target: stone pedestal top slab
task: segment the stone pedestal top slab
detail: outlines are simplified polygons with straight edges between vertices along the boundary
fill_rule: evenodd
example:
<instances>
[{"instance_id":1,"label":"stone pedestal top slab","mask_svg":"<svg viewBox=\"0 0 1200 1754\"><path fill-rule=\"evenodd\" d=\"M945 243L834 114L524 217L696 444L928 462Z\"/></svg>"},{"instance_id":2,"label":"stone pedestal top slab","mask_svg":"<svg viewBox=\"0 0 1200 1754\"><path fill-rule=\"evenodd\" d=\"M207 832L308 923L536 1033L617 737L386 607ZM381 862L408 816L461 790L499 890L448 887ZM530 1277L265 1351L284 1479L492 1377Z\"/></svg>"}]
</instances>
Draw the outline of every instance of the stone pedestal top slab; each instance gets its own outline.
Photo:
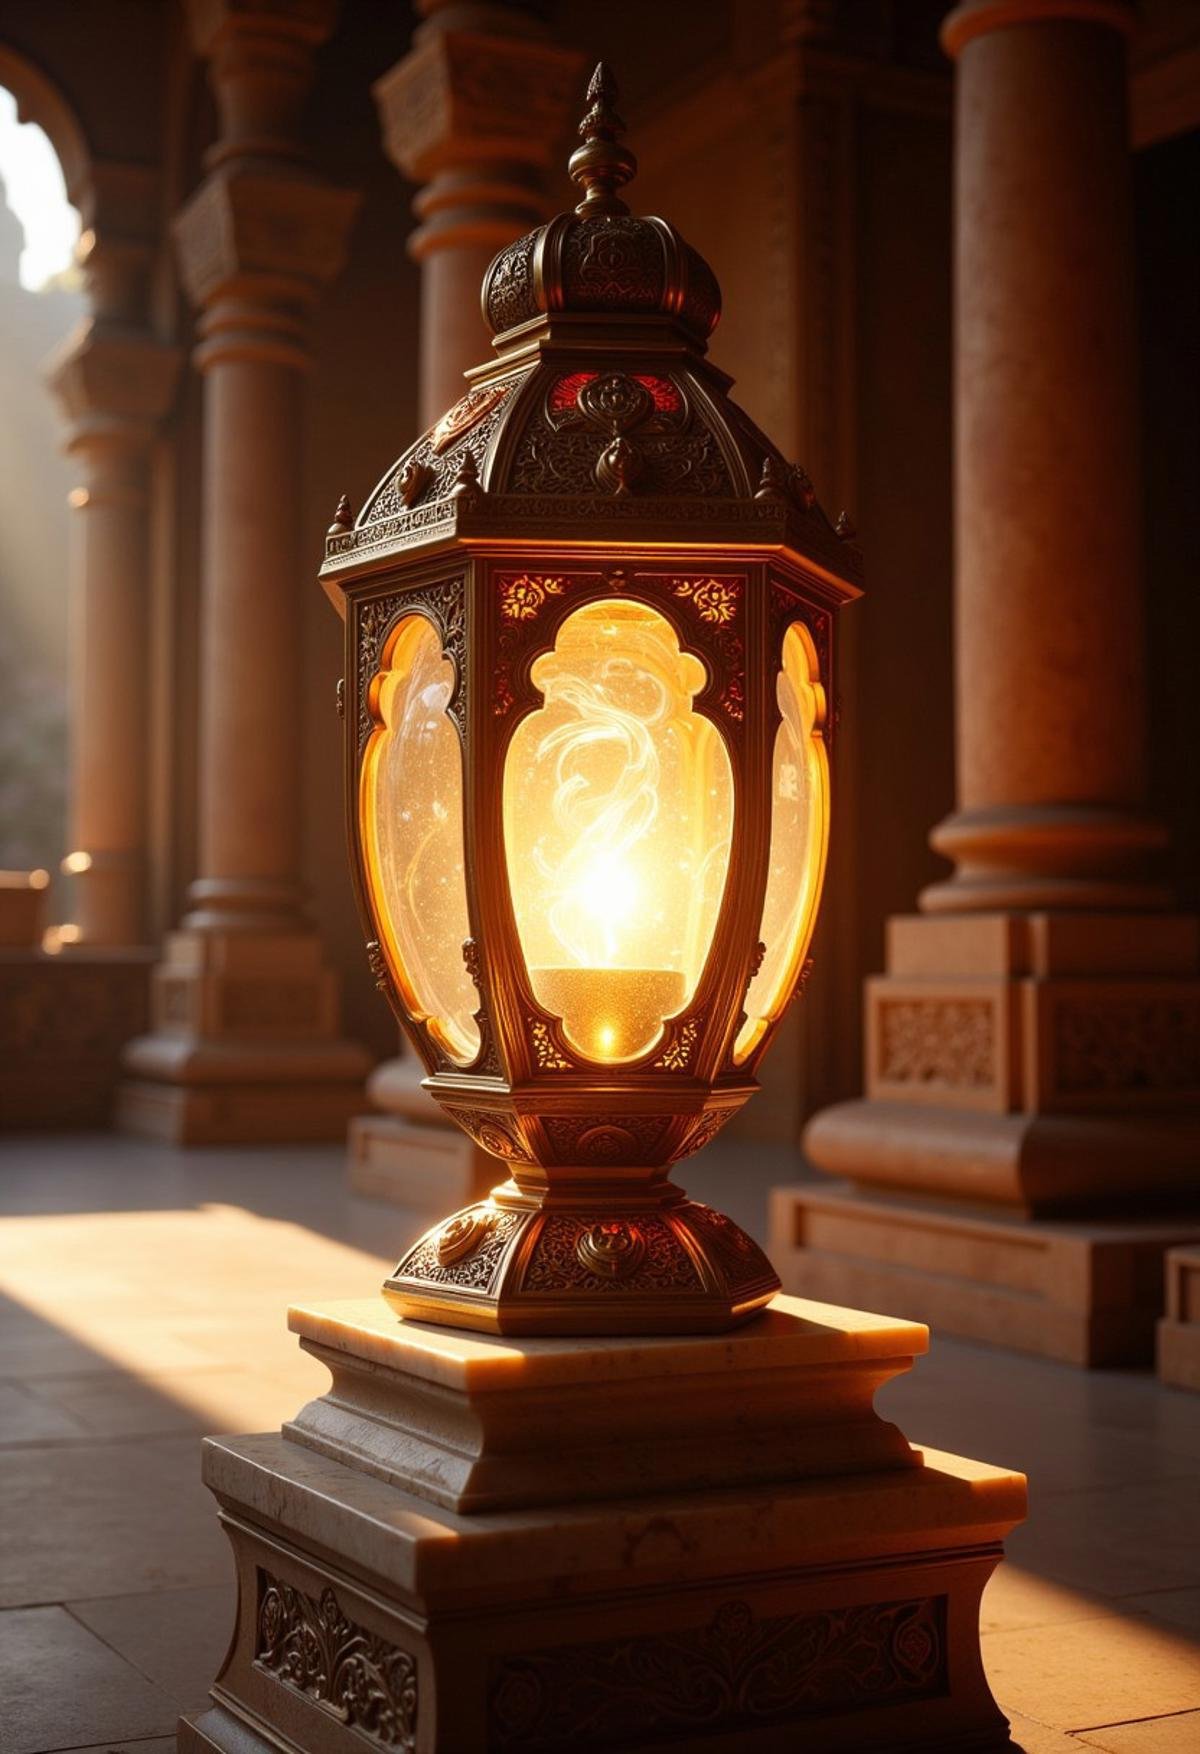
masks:
<instances>
[{"instance_id":1,"label":"stone pedestal top slab","mask_svg":"<svg viewBox=\"0 0 1200 1754\"><path fill-rule=\"evenodd\" d=\"M782 1370L875 1360L910 1360L928 1350L928 1328L922 1324L781 1294L753 1324L729 1334L684 1336L506 1338L399 1319L381 1297L290 1307L288 1327L304 1340L464 1392L573 1385L771 1369Z\"/></svg>"}]
</instances>

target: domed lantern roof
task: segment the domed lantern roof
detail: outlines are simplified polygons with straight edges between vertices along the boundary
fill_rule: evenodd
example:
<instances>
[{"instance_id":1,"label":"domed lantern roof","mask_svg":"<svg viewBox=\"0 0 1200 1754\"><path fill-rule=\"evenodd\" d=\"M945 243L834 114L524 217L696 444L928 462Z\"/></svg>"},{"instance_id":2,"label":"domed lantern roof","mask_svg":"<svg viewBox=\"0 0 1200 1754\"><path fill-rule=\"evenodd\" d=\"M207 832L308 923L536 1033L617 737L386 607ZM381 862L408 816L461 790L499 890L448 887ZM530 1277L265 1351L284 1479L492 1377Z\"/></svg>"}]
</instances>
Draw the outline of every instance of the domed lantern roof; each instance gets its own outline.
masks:
<instances>
[{"instance_id":1,"label":"domed lantern roof","mask_svg":"<svg viewBox=\"0 0 1200 1754\"><path fill-rule=\"evenodd\" d=\"M720 303L713 272L664 220L632 217L619 193L635 172L603 66L594 75L571 173L584 193L578 206L501 251L485 274L482 303L495 333L495 359L467 374L468 390L389 470L354 521L344 500L329 533L323 582L346 618L343 707L351 858L373 971L426 1068L425 1086L455 1122L506 1166L510 1180L415 1243L383 1288L401 1314L504 1332L675 1332L720 1329L753 1316L780 1285L753 1239L669 1181L669 1168L706 1144L756 1090L755 1070L788 1003L803 987L828 847L833 620L838 605L857 594L858 555L819 508L811 484L729 398L730 380L705 358Z\"/></svg>"},{"instance_id":2,"label":"domed lantern roof","mask_svg":"<svg viewBox=\"0 0 1200 1754\"><path fill-rule=\"evenodd\" d=\"M570 174L585 193L579 204L499 252L481 287L484 317L494 334L495 359L466 373L470 387L389 469L353 522L345 505L330 529L323 575L330 583L360 563L456 540L511 535L530 540L594 540L602 524L632 541L728 543L789 549L838 601L855 594L861 564L843 519L836 528L820 507L805 469L788 461L728 394L732 380L706 359L707 340L719 321L721 294L711 267L664 219L633 216L618 193L637 170L615 110L616 85L603 64L593 74Z\"/></svg>"}]
</instances>

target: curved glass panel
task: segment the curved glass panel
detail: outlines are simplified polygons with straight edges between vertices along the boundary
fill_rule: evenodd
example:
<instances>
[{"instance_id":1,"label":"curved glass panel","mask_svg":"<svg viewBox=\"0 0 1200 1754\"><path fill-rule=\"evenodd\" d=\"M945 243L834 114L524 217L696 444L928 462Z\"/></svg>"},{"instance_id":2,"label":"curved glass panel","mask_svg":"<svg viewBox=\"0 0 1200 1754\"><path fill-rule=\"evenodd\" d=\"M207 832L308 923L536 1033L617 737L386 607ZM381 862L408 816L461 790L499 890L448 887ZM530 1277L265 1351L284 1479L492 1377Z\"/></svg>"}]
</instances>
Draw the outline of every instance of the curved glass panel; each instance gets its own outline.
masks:
<instances>
[{"instance_id":1,"label":"curved glass panel","mask_svg":"<svg viewBox=\"0 0 1200 1754\"><path fill-rule=\"evenodd\" d=\"M734 1059L739 1064L754 1050L787 1003L802 967L814 927L824 871L828 834L829 808L828 762L819 723L823 710L815 656L803 627L794 623L786 632L776 693L782 718L776 733L772 770L772 810L769 867L759 939L766 947L760 968L750 983L745 1003L746 1019L735 1042Z\"/></svg>"},{"instance_id":2,"label":"curved glass panel","mask_svg":"<svg viewBox=\"0 0 1200 1754\"><path fill-rule=\"evenodd\" d=\"M470 936L464 863L462 754L458 731L446 711L454 687L454 670L430 621L414 613L404 618L390 642L385 665L372 685L372 707L377 726L368 743L360 771L359 796L360 831L371 898L404 1005L456 1062L467 1065L478 1055L482 1039L474 1015L480 1000L463 962L463 941Z\"/></svg>"},{"instance_id":3,"label":"curved glass panel","mask_svg":"<svg viewBox=\"0 0 1200 1754\"><path fill-rule=\"evenodd\" d=\"M729 861L735 790L729 756L716 726L692 709L692 699L707 681L703 663L680 650L676 634L661 613L634 601L603 601L583 607L563 622L554 651L539 658L531 671L544 705L520 724L509 747L504 776L505 846L516 921L534 994L546 1010L561 1018L568 1038L585 1057L608 1064L629 1060L649 1050L661 1036L664 1020L682 1010L695 992L716 927Z\"/></svg>"}]
</instances>

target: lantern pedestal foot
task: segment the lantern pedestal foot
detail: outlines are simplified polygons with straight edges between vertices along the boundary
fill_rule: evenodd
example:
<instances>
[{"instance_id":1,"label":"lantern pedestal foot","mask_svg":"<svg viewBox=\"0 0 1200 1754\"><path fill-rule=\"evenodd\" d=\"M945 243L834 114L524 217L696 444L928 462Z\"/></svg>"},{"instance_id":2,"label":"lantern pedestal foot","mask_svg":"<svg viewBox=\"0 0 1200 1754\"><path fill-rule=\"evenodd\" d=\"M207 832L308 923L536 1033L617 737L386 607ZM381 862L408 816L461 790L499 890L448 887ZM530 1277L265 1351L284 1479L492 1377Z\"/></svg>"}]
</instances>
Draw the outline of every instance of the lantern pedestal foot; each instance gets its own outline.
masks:
<instances>
[{"instance_id":1,"label":"lantern pedestal foot","mask_svg":"<svg viewBox=\"0 0 1200 1754\"><path fill-rule=\"evenodd\" d=\"M878 1195L846 1187L797 1185L773 1190L770 1245L788 1291L832 1299L859 1299L904 1311L946 1333L1085 1367L1143 1365L1152 1362L1156 1322L1163 1309L1162 1260L1171 1244L1200 1241L1200 1211L1142 1219L1100 1218L1074 1221L1010 1216L957 1203Z\"/></svg>"},{"instance_id":2,"label":"lantern pedestal foot","mask_svg":"<svg viewBox=\"0 0 1200 1754\"><path fill-rule=\"evenodd\" d=\"M391 1059L376 1068L367 1082L367 1094L383 1113L355 1114L348 1133L348 1180L355 1192L412 1210L428 1209L440 1215L450 1207L466 1204L484 1197L497 1180L497 1161L449 1119L423 1086L424 1070L412 1055Z\"/></svg>"},{"instance_id":3,"label":"lantern pedestal foot","mask_svg":"<svg viewBox=\"0 0 1200 1754\"><path fill-rule=\"evenodd\" d=\"M911 1447L870 1409L873 1391L925 1349L926 1332L912 1324L780 1297L766 1315L728 1338L506 1340L398 1322L380 1300L292 1310L291 1327L333 1373L333 1387L279 1434L208 1440L203 1469L235 1551L239 1580L238 1624L208 1712L180 1724L180 1754L335 1754L365 1740L417 1754L641 1753L666 1744L698 1754L735 1747L770 1754L804 1743L838 1754L1001 1750L1011 1743L979 1662L979 1596L1026 1504L1021 1475Z\"/></svg>"},{"instance_id":4,"label":"lantern pedestal foot","mask_svg":"<svg viewBox=\"0 0 1200 1754\"><path fill-rule=\"evenodd\" d=\"M384 1295L400 1316L490 1333L540 1335L717 1333L738 1326L760 1312L781 1288L778 1275L754 1240L720 1212L687 1198L666 1180L622 1182L597 1178L573 1194L556 1185L541 1195L521 1195L512 1182L431 1229L413 1245L384 1286Z\"/></svg>"},{"instance_id":5,"label":"lantern pedestal foot","mask_svg":"<svg viewBox=\"0 0 1200 1754\"><path fill-rule=\"evenodd\" d=\"M165 957L152 976L152 1033L130 1042L123 1057L128 1079L118 1092L117 1123L128 1131L180 1144L314 1141L339 1138L362 1101L362 1086L371 1064L365 1049L337 1037L337 981L324 963L315 934L183 930L168 937Z\"/></svg>"}]
</instances>

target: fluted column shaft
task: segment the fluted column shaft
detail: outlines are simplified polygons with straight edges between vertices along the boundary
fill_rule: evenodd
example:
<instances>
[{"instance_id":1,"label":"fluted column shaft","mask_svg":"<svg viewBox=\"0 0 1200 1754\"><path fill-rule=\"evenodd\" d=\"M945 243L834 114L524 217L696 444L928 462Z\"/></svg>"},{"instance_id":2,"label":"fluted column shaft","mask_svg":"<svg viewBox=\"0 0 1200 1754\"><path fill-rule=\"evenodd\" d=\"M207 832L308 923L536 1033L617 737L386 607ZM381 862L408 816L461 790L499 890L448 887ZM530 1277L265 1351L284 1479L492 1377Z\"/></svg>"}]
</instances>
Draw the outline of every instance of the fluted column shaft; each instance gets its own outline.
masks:
<instances>
[{"instance_id":1,"label":"fluted column shaft","mask_svg":"<svg viewBox=\"0 0 1200 1754\"><path fill-rule=\"evenodd\" d=\"M959 863L956 876L923 896L926 909L1146 906L1163 899L1145 865L1162 832L1144 816L1146 715L1141 588L1133 242L1126 90L1126 38L1133 7L1093 0L970 0L947 19L942 40L957 60L955 393L957 813L933 832L933 845Z\"/></svg>"}]
</instances>

